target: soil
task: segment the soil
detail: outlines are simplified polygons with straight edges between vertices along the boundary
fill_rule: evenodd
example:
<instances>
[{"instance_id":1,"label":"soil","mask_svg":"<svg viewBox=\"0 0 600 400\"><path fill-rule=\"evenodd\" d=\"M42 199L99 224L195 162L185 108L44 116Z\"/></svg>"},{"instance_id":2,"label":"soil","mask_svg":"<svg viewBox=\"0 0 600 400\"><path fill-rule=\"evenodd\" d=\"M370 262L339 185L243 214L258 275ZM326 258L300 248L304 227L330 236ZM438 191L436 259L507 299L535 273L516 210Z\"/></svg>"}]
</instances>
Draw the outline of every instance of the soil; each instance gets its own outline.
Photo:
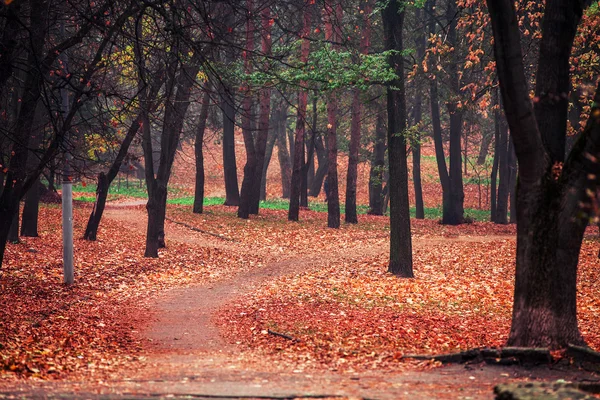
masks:
<instances>
[{"instance_id":1,"label":"soil","mask_svg":"<svg viewBox=\"0 0 600 400\"><path fill-rule=\"evenodd\" d=\"M282 398L358 398L371 399L492 398L494 385L513 381L534 380L549 381L559 379L571 381L598 380L598 376L570 368L548 367L524 368L515 366L453 365L431 368L409 366L406 370L391 371L341 372L316 370L294 370L276 360L258 354L240 344L230 343L221 338L219 327L212 322L212 316L221 308L275 278L299 273L326 263L384 253L388 251L388 238L380 238L372 243L366 243L353 249L346 248L323 255L281 253L272 256L266 266L240 274L232 278L207 285L172 289L149 304L150 314L143 326L136 327L145 344L146 357L135 363L136 370L123 370L109 381L93 382L49 382L16 386L10 392L0 393L0 398L25 398L32 397L55 398L135 398L140 397L247 398L277 399ZM234 253L249 252L236 244L211 235L194 232L183 226L166 222L166 237L171 240L224 249ZM140 203L108 206L105 212L106 217L126 222L133 229L144 231L146 227L146 214ZM415 239L414 246L418 247L434 240L476 241L515 238L510 236L488 237L454 237Z\"/></svg>"}]
</instances>

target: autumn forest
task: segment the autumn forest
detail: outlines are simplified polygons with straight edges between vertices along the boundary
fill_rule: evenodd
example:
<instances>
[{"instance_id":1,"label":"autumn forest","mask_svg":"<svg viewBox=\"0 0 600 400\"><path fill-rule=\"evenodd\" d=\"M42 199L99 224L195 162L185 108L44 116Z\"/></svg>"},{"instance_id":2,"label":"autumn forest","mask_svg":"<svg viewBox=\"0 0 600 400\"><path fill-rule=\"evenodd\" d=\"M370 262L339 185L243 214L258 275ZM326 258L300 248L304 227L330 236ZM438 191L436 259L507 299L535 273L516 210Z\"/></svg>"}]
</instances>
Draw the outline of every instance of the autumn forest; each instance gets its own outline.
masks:
<instances>
[{"instance_id":1,"label":"autumn forest","mask_svg":"<svg viewBox=\"0 0 600 400\"><path fill-rule=\"evenodd\" d=\"M593 398L600 395L600 253L600 2L589 0L213 0L0 0L0 399L51 398L395 399L400 398Z\"/></svg>"}]
</instances>

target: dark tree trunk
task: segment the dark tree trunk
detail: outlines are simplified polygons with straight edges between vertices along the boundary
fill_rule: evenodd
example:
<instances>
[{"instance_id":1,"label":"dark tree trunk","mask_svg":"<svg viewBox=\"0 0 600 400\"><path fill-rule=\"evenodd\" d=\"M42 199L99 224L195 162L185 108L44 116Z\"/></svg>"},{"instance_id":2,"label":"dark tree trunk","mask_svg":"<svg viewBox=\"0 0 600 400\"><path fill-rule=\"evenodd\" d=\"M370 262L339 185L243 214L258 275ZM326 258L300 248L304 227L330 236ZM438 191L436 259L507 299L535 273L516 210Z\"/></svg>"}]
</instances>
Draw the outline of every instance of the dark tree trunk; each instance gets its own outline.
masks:
<instances>
[{"instance_id":1,"label":"dark tree trunk","mask_svg":"<svg viewBox=\"0 0 600 400\"><path fill-rule=\"evenodd\" d=\"M400 11L398 2L388 2L382 14L383 20L385 49L398 51L393 55L389 56L389 65L396 73L398 78L390 83L387 91L388 133L389 183L388 183L390 198L390 256L389 271L395 275L409 278L414 277L412 263L412 252L408 190L408 178L406 136L396 134L405 131L406 125L406 109L404 85L402 29L404 16L404 10Z\"/></svg>"},{"instance_id":2,"label":"dark tree trunk","mask_svg":"<svg viewBox=\"0 0 600 400\"><path fill-rule=\"evenodd\" d=\"M144 129L144 147L146 176L148 192L148 202L146 207L148 212L148 226L146 244L145 257L158 258L158 248L165 246L165 238L164 225L166 214L167 188L181 133L190 101L190 96L199 68L199 57L196 52L189 63L178 68L179 50L178 45L173 45L169 55L171 63L167 69L164 122L160 139L160 155L157 173L154 178L153 168L152 157L152 147L150 129ZM147 114L144 114L144 122L147 121Z\"/></svg>"},{"instance_id":3,"label":"dark tree trunk","mask_svg":"<svg viewBox=\"0 0 600 400\"><path fill-rule=\"evenodd\" d=\"M19 209L17 209L17 211L14 215L13 219L10 225L10 229L8 235L8 241L12 243L18 243L19 241Z\"/></svg>"},{"instance_id":4,"label":"dark tree trunk","mask_svg":"<svg viewBox=\"0 0 600 400\"><path fill-rule=\"evenodd\" d=\"M89 218L84 235L84 239L92 241L96 240L99 224L104 210L109 189L109 184L107 176L102 171L98 176L97 182L96 197L94 206Z\"/></svg>"},{"instance_id":5,"label":"dark tree trunk","mask_svg":"<svg viewBox=\"0 0 600 400\"><path fill-rule=\"evenodd\" d=\"M513 142L512 137L510 137L509 144L509 160L510 178L509 182L510 210L510 216L509 223L516 223L516 197L517 175L517 160Z\"/></svg>"},{"instance_id":6,"label":"dark tree trunk","mask_svg":"<svg viewBox=\"0 0 600 400\"><path fill-rule=\"evenodd\" d=\"M298 97L297 117L296 128L293 151L293 164L290 189L290 201L288 213L288 220L293 221L298 221L299 217L300 199L302 180L302 168L304 161L304 148L306 120L307 98L308 93L304 88L307 82L301 82ZM300 59L302 63L307 63L310 49L310 43L308 36L310 32L311 16L309 7L305 6L303 19L301 52Z\"/></svg>"},{"instance_id":7,"label":"dark tree trunk","mask_svg":"<svg viewBox=\"0 0 600 400\"><path fill-rule=\"evenodd\" d=\"M386 115L384 110L382 108L377 114L374 149L371 164L369 186L369 214L374 215L384 215L384 199L383 186L385 165L386 135L385 123L384 119Z\"/></svg>"},{"instance_id":8,"label":"dark tree trunk","mask_svg":"<svg viewBox=\"0 0 600 400\"><path fill-rule=\"evenodd\" d=\"M488 132L487 132L483 135L482 139L477 160L477 162L476 160L477 165L481 165L485 164L489 151L490 142L491 142L493 135L492 133Z\"/></svg>"},{"instance_id":9,"label":"dark tree trunk","mask_svg":"<svg viewBox=\"0 0 600 400\"><path fill-rule=\"evenodd\" d=\"M277 138L278 158L280 166L282 185L282 198L290 198L290 191L292 170L290 156L288 151L286 130L287 122L287 107L283 101L281 101L276 112L276 130L275 134Z\"/></svg>"},{"instance_id":10,"label":"dark tree trunk","mask_svg":"<svg viewBox=\"0 0 600 400\"><path fill-rule=\"evenodd\" d=\"M223 158L224 174L226 194L225 206L239 206L240 198L238 184L236 159L235 152L235 140L234 136L235 120L235 115L234 96L230 88L223 87L222 92L223 131Z\"/></svg>"},{"instance_id":11,"label":"dark tree trunk","mask_svg":"<svg viewBox=\"0 0 600 400\"><path fill-rule=\"evenodd\" d=\"M494 222L500 224L507 224L508 202L510 186L510 173L508 161L508 127L503 117L500 115L500 130L498 150L498 165L499 179L495 217L494 218Z\"/></svg>"},{"instance_id":12,"label":"dark tree trunk","mask_svg":"<svg viewBox=\"0 0 600 400\"><path fill-rule=\"evenodd\" d=\"M257 136L255 145L256 155L256 166L254 172L254 183L251 189L250 204L250 214L258 214L259 210L260 196L260 191L262 184L262 176L269 130L269 125L271 98L271 90L269 86L265 86L259 90L259 105L260 109L259 113L258 128ZM269 73L270 69L270 63L269 58L271 55L271 14L270 7L263 5L261 16L261 23L262 27L261 38L261 49L267 60L262 67L263 73Z\"/></svg>"},{"instance_id":13,"label":"dark tree trunk","mask_svg":"<svg viewBox=\"0 0 600 400\"><path fill-rule=\"evenodd\" d=\"M271 117L269 125L270 126L266 149L265 154L265 161L263 165L262 172L261 184L260 201L266 201L266 194L267 174L269 165L272 158L273 149L277 138L276 133L274 126L275 120ZM274 112L270 113L273 117Z\"/></svg>"},{"instance_id":14,"label":"dark tree trunk","mask_svg":"<svg viewBox=\"0 0 600 400\"><path fill-rule=\"evenodd\" d=\"M327 151L325 146L323 142L323 139L319 131L316 131L315 144L316 153L317 155L318 165L316 173L310 189L309 194L312 197L318 197L323 186L323 182L327 173L328 167L327 155Z\"/></svg>"},{"instance_id":15,"label":"dark tree trunk","mask_svg":"<svg viewBox=\"0 0 600 400\"><path fill-rule=\"evenodd\" d=\"M194 147L195 155L195 190L193 208L193 213L203 213L204 190L205 178L203 149L204 141L204 137L208 115L208 111L210 102L210 95L207 89L202 97L202 104L199 117L198 126L196 131Z\"/></svg>"},{"instance_id":16,"label":"dark tree trunk","mask_svg":"<svg viewBox=\"0 0 600 400\"><path fill-rule=\"evenodd\" d=\"M500 144L500 111L496 109L494 111L494 151L493 162L490 180L490 221L495 222L497 206L497 179L499 162ZM492 96L493 106L499 105L498 94L498 90L494 90Z\"/></svg>"},{"instance_id":17,"label":"dark tree trunk","mask_svg":"<svg viewBox=\"0 0 600 400\"><path fill-rule=\"evenodd\" d=\"M347 175L345 211L345 219L346 223L358 223L356 204L357 180L357 171L359 159L359 151L361 136L361 128L362 106L359 88L354 88L353 93L351 131L351 136L349 152L349 159ZM360 49L361 54L368 54L370 43L370 35L371 31L370 22L372 7L370 1L365 1L364 8L360 11L363 15L363 25Z\"/></svg>"},{"instance_id":18,"label":"dark tree trunk","mask_svg":"<svg viewBox=\"0 0 600 400\"><path fill-rule=\"evenodd\" d=\"M413 113L414 119L414 124L417 128L419 132L412 146L413 166L413 183L415 195L415 205L416 213L415 215L417 219L424 219L424 207L422 187L421 176L421 144L422 98L423 82L419 79L417 82ZM425 33L418 37L416 45L417 53L417 59L420 63L424 59L427 39L427 34ZM423 17L422 9L417 9L415 16L416 21L421 21Z\"/></svg>"},{"instance_id":19,"label":"dark tree trunk","mask_svg":"<svg viewBox=\"0 0 600 400\"><path fill-rule=\"evenodd\" d=\"M339 192L337 162L337 155L338 151L337 146L338 102L339 90L334 90L328 95L327 102L327 138L328 170L327 175L328 191L327 195L328 217L328 228L339 228L340 224L340 215ZM325 2L325 39L330 42L337 43L341 42L340 26L342 23L342 7L339 3L333 7L330 3ZM338 46L334 45L336 52Z\"/></svg>"},{"instance_id":20,"label":"dark tree trunk","mask_svg":"<svg viewBox=\"0 0 600 400\"><path fill-rule=\"evenodd\" d=\"M559 91L569 86L568 62L576 28L583 13L582 3L565 0L547 0L542 27L542 34L536 91L541 90L555 101L540 98L544 104L533 109L523 63L519 27L514 4L511 0L487 0L494 36L494 48L504 108L517 156L519 181L517 197L517 246L515 286L512 324L507 346L564 348L569 344L584 344L577 322L577 263L587 219L574 217L581 211L580 204L585 198L586 190L596 191L596 182L590 182L588 174L598 174L598 163L586 159L586 154L597 154L600 150L600 111L598 107L600 92L596 92L595 103L587 126L561 169L557 168L557 161L563 159L566 131L563 120L568 112Z\"/></svg>"},{"instance_id":21,"label":"dark tree trunk","mask_svg":"<svg viewBox=\"0 0 600 400\"><path fill-rule=\"evenodd\" d=\"M464 198L461 150L462 129L463 121L463 111L455 100L446 103L450 118L449 168L449 200L448 207L444 207L443 213L442 224L457 225L462 223L464 218ZM452 54L452 59L448 67L450 79L450 84L454 97L459 96L460 92L460 83L458 71L458 66L460 62L459 57L457 34L457 25L458 19L456 2L449 0L447 12L448 28L447 40L449 44L454 47Z\"/></svg>"},{"instance_id":22,"label":"dark tree trunk","mask_svg":"<svg viewBox=\"0 0 600 400\"><path fill-rule=\"evenodd\" d=\"M40 194L39 188L41 183L38 178L26 194L22 217L22 222L20 231L22 237L38 237L38 217Z\"/></svg>"},{"instance_id":23,"label":"dark tree trunk","mask_svg":"<svg viewBox=\"0 0 600 400\"><path fill-rule=\"evenodd\" d=\"M253 95L248 82L244 82L242 93L243 97L242 106L242 131L246 153L246 162L243 171L243 177L240 195L238 212L237 214L239 218L248 219L251 212L253 198L252 200L253 189L256 184L256 170L258 165L257 154L254 137ZM247 0L246 50L243 53L245 74L248 76L252 73L252 67L249 55L254 52L254 38L255 32L253 11L253 0Z\"/></svg>"},{"instance_id":24,"label":"dark tree trunk","mask_svg":"<svg viewBox=\"0 0 600 400\"><path fill-rule=\"evenodd\" d=\"M309 173L312 165L313 173L314 176L314 163L315 141L315 137L316 133L315 128L317 120L316 103L316 95L313 99L313 116L311 126L311 134L309 139L307 143L307 153L306 160L303 164L302 169L302 181L301 194L300 205L308 208L309 182Z\"/></svg>"}]
</instances>

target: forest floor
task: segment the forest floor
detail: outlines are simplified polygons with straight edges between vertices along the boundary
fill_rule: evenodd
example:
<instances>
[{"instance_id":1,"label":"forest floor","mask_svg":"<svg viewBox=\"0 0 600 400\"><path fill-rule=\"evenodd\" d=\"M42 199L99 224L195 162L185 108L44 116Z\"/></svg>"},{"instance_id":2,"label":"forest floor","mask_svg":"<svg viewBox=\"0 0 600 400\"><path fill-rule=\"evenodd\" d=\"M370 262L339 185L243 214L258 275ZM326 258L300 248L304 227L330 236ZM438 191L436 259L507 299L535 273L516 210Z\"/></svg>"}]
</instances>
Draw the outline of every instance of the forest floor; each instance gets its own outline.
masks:
<instances>
[{"instance_id":1,"label":"forest floor","mask_svg":"<svg viewBox=\"0 0 600 400\"><path fill-rule=\"evenodd\" d=\"M123 397L268 398L491 398L494 385L504 382L564 379L568 381L599 380L597 375L559 365L532 368L487 366L482 364L442 366L432 361L414 361L407 354L432 354L503 344L509 329L514 266L514 227L480 223L447 228L431 220L413 221L414 280L400 280L387 273L389 219L383 217L361 216L359 225L343 225L338 231L326 228L326 214L302 210L300 223L287 222L284 211L263 210L248 221L235 218L235 209L222 206L208 207L203 215L192 214L187 206L170 206L166 228L167 246L156 261L142 258L147 213L139 201L109 206L96 243L76 240L76 285L71 289L60 284L60 250L55 234L61 220L58 207L41 208L40 238L25 238L22 243L8 246L0 299L0 398L118 398ZM580 265L580 326L589 344L600 349L600 327L595 323L600 305L596 231L586 235ZM89 208L81 205L75 212L76 237L81 237Z\"/></svg>"}]
</instances>

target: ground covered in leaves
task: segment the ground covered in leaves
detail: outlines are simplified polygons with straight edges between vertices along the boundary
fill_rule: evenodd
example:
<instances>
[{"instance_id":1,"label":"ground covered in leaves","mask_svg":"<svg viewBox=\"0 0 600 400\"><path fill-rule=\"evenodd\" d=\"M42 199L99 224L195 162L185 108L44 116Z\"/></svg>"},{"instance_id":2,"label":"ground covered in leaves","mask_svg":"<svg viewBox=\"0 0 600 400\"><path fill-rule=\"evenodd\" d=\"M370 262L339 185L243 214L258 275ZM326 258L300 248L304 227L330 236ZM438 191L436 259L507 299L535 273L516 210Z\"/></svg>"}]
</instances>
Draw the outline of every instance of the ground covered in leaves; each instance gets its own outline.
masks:
<instances>
[{"instance_id":1,"label":"ground covered in leaves","mask_svg":"<svg viewBox=\"0 0 600 400\"><path fill-rule=\"evenodd\" d=\"M343 224L340 230L327 229L325 213L302 210L300 223L286 221L286 211L266 210L248 220L237 219L234 207L210 206L203 215L192 214L188 206L171 206L168 211L167 232L178 232L178 240L167 239L168 246L157 260L143 258L144 236L143 206L120 211L129 221L104 218L97 243L80 239L90 208L80 205L75 211L76 285L69 289L62 284L62 248L60 244L60 208L52 205L40 209L40 238L24 238L22 243L8 245L0 281L0 378L10 381L16 378L105 380L124 368L131 370L150 350L137 331L149 316L148 301L173 288L219 281L279 261L298 263L300 273L280 276L222 309L213 319L225 337L245 352L247 358L289 365L293 371L314 370L347 371L405 369L416 365L405 357L410 354L431 354L484 346L500 346L506 339L510 325L515 250L514 227L475 222L457 227L442 226L434 220L412 221L415 280L402 280L387 273L389 220L385 217L361 216L359 225ZM600 350L600 327L595 323L600 306L600 272L597 255L597 229L586 235L580 261L579 316L581 330L591 347Z\"/></svg>"}]
</instances>

